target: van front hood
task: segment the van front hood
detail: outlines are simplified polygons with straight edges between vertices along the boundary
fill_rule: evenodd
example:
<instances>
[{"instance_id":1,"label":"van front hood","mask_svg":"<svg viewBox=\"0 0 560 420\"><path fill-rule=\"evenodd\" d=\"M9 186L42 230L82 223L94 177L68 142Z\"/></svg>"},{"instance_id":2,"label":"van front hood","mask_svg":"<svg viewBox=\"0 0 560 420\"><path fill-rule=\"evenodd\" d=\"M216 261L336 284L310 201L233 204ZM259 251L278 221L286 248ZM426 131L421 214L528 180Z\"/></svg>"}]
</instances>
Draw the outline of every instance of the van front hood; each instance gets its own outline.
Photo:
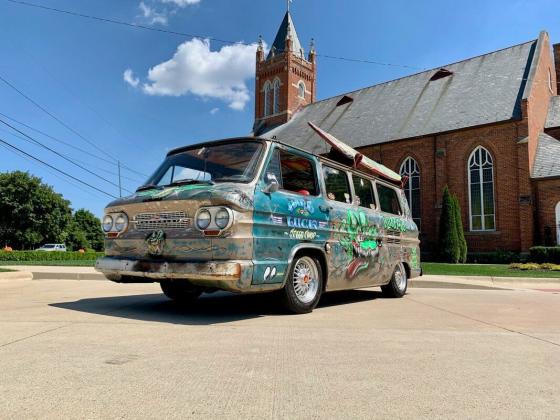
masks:
<instances>
[{"instance_id":1,"label":"van front hood","mask_svg":"<svg viewBox=\"0 0 560 420\"><path fill-rule=\"evenodd\" d=\"M210 205L225 205L230 206L236 210L244 212L253 210L253 198L254 186L249 184L230 183L210 184L203 183L199 184L195 184L151 189L143 191L137 192L129 197L118 199L110 203L106 208L111 208L143 203L173 201L192 200L200 202L204 202Z\"/></svg>"}]
</instances>

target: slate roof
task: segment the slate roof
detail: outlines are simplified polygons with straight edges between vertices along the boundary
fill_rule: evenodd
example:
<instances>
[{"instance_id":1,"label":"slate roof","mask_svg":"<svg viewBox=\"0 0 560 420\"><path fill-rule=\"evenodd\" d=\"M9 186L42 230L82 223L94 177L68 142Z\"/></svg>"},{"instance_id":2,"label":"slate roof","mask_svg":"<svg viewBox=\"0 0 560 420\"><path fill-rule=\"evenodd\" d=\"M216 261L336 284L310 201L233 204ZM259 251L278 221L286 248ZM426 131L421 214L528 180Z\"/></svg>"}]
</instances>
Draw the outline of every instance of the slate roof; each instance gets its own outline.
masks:
<instances>
[{"instance_id":1,"label":"slate roof","mask_svg":"<svg viewBox=\"0 0 560 420\"><path fill-rule=\"evenodd\" d=\"M545 128L553 128L560 127L560 96L555 96L551 98L547 119L545 124Z\"/></svg>"},{"instance_id":2,"label":"slate roof","mask_svg":"<svg viewBox=\"0 0 560 420\"><path fill-rule=\"evenodd\" d=\"M502 121L521 118L521 99L527 95L531 85L525 81L531 79L534 72L533 58L540 47L542 35L539 39L487 54L444 66L446 70L453 72L450 76L430 81L440 68L426 71L310 104L298 111L288 123L274 128L265 133L254 133L269 138L276 136L278 140L312 152L325 152L325 145L306 123L311 121L353 147L362 146L421 136ZM354 100L343 105L335 106L346 95Z\"/></svg>"},{"instance_id":3,"label":"slate roof","mask_svg":"<svg viewBox=\"0 0 560 420\"><path fill-rule=\"evenodd\" d=\"M533 169L532 178L543 178L560 176L560 140L558 140L545 133L541 133L538 138L537 149Z\"/></svg>"},{"instance_id":4,"label":"slate roof","mask_svg":"<svg viewBox=\"0 0 560 420\"><path fill-rule=\"evenodd\" d=\"M277 54L284 51L286 43L285 45L289 27L292 39L292 48L293 52L297 54L301 53L303 56L303 49L300 42L290 13L287 12L280 26L270 51L267 57L267 60L272 57L272 48L275 49Z\"/></svg>"}]
</instances>

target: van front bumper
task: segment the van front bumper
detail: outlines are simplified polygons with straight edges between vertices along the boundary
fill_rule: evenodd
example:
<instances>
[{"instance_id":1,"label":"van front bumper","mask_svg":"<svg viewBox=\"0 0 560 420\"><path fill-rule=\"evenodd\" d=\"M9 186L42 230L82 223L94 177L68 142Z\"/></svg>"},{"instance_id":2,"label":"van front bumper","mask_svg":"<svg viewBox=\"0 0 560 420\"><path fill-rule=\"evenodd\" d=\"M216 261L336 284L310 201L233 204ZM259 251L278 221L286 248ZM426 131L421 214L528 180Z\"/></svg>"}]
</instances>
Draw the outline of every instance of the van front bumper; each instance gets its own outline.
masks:
<instances>
[{"instance_id":1,"label":"van front bumper","mask_svg":"<svg viewBox=\"0 0 560 420\"><path fill-rule=\"evenodd\" d=\"M184 280L196 285L238 292L243 291L251 286L253 263L249 261L214 261L196 262L144 260L114 257L104 257L97 260L95 267L97 271L103 273L109 280L126 283L159 282L163 280Z\"/></svg>"}]
</instances>

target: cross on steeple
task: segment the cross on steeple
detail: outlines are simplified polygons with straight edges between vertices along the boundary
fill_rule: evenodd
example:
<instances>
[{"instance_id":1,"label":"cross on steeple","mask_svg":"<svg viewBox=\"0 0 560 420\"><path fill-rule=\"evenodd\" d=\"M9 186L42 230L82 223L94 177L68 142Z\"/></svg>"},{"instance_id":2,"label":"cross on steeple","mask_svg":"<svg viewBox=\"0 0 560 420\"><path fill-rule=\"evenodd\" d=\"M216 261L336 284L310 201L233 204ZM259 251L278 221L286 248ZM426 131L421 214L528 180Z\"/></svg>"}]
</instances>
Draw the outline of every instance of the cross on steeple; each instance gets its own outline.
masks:
<instances>
[{"instance_id":1,"label":"cross on steeple","mask_svg":"<svg viewBox=\"0 0 560 420\"><path fill-rule=\"evenodd\" d=\"M289 14L290 10L290 5L292 1L293 0L286 0L287 6L287 11Z\"/></svg>"}]
</instances>

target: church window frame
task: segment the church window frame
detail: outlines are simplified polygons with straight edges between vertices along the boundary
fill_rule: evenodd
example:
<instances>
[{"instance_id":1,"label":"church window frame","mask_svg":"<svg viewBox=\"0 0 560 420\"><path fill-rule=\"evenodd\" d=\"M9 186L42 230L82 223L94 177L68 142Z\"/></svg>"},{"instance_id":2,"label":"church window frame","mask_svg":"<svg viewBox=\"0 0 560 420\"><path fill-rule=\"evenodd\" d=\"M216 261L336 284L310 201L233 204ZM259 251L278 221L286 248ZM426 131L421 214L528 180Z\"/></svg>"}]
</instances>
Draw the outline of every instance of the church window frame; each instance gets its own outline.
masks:
<instances>
[{"instance_id":1,"label":"church window frame","mask_svg":"<svg viewBox=\"0 0 560 420\"><path fill-rule=\"evenodd\" d=\"M487 232L496 231L495 181L494 166L495 168L494 159L489 150L482 146L478 146L473 150L469 156L467 167L468 177L469 209L469 225L470 231L477 232Z\"/></svg>"},{"instance_id":2,"label":"church window frame","mask_svg":"<svg viewBox=\"0 0 560 420\"><path fill-rule=\"evenodd\" d=\"M281 83L280 81L277 77L274 81L273 86L273 113L276 114L280 112L280 89Z\"/></svg>"},{"instance_id":3,"label":"church window frame","mask_svg":"<svg viewBox=\"0 0 560 420\"><path fill-rule=\"evenodd\" d=\"M399 172L402 177L408 177L408 181L404 188L405 195L410 209L411 216L418 227L419 231L421 227L421 171L417 161L411 156L407 156L401 164Z\"/></svg>"},{"instance_id":4,"label":"church window frame","mask_svg":"<svg viewBox=\"0 0 560 420\"><path fill-rule=\"evenodd\" d=\"M302 81L301 80L298 84L298 97L302 99L305 99L306 89L305 83Z\"/></svg>"},{"instance_id":5,"label":"church window frame","mask_svg":"<svg viewBox=\"0 0 560 420\"><path fill-rule=\"evenodd\" d=\"M272 85L270 81L266 81L264 87L264 115L265 117L271 115L271 101Z\"/></svg>"}]
</instances>

